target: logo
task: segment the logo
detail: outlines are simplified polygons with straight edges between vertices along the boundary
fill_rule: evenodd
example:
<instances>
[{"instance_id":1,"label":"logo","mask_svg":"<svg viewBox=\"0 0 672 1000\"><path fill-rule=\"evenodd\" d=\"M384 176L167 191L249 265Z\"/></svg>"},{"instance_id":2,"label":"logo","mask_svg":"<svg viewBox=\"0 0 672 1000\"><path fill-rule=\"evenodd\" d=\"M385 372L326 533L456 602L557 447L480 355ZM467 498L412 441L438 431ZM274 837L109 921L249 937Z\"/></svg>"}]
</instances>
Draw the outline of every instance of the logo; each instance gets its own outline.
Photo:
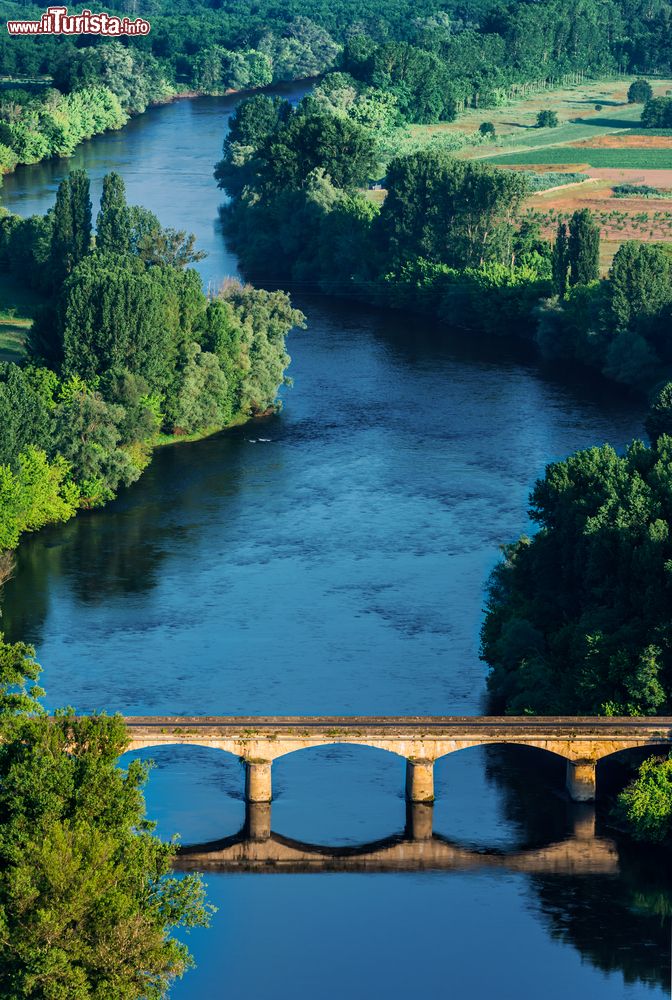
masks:
<instances>
[{"instance_id":1,"label":"logo","mask_svg":"<svg viewBox=\"0 0 672 1000\"><path fill-rule=\"evenodd\" d=\"M57 35L94 34L113 37L147 35L150 31L150 22L139 17L134 20L103 12L93 13L87 9L78 14L68 15L67 7L55 6L46 8L39 21L20 20L7 22L8 33L12 36L19 36L48 34Z\"/></svg>"}]
</instances>

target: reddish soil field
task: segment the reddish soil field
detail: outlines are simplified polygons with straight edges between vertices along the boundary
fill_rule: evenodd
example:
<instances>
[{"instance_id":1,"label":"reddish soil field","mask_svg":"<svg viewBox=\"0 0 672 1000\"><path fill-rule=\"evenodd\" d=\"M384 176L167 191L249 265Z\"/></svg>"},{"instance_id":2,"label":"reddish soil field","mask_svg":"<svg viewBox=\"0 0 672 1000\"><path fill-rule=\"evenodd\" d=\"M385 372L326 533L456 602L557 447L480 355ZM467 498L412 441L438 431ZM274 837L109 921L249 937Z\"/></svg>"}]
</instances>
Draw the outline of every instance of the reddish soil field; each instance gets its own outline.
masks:
<instances>
[{"instance_id":1,"label":"reddish soil field","mask_svg":"<svg viewBox=\"0 0 672 1000\"><path fill-rule=\"evenodd\" d=\"M567 145L576 148L652 148L668 149L672 148L672 136L648 136L619 133L619 134L597 136L592 139L577 141Z\"/></svg>"},{"instance_id":2,"label":"reddish soil field","mask_svg":"<svg viewBox=\"0 0 672 1000\"><path fill-rule=\"evenodd\" d=\"M672 188L672 170L648 169L595 168L586 166L582 171L593 177L618 183L641 183L660 188Z\"/></svg>"}]
</instances>

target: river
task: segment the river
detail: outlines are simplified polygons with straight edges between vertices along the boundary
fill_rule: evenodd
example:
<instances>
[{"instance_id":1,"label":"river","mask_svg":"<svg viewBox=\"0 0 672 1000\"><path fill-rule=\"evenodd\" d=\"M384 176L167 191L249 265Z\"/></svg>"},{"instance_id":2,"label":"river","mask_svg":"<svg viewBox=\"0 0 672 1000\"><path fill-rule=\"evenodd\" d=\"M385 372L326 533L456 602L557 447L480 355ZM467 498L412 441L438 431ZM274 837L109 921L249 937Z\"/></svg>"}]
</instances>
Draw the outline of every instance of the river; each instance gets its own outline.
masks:
<instances>
[{"instance_id":1,"label":"river","mask_svg":"<svg viewBox=\"0 0 672 1000\"><path fill-rule=\"evenodd\" d=\"M469 714L482 712L486 670L477 655L485 582L502 544L528 529L528 490L547 462L606 439L620 447L641 432L643 408L620 392L535 362L518 349L444 334L423 321L298 294L310 327L291 336L293 386L278 417L197 443L161 449L142 479L109 506L22 542L15 578L5 587L4 626L10 636L35 643L50 704L140 714ZM506 871L207 875L210 899L219 907L211 928L188 936L198 967L172 990L174 1000L285 1000L315 996L323 1000L452 995L464 1000L564 1000L569 995L596 1000L669 996L670 920L658 867L620 844L620 874L563 875ZM130 201L153 209L165 225L194 232L209 256L198 268L212 287L238 270L218 228L217 209L222 199L211 177L235 98L203 98L154 108L126 128L85 143L71 159L26 167L5 179L1 201L20 214L46 211L68 166L87 167L97 199L105 171L123 174ZM509 850L563 840L577 817L564 796L557 762L531 751L495 748L453 754L438 763L434 827L445 839L480 850ZM338 845L362 844L403 830L403 763L382 751L332 747L288 756L274 765L273 830L302 841ZM213 751L168 747L156 752L146 799L160 831L195 843L231 835L243 824L242 775L238 761Z\"/></svg>"}]
</instances>

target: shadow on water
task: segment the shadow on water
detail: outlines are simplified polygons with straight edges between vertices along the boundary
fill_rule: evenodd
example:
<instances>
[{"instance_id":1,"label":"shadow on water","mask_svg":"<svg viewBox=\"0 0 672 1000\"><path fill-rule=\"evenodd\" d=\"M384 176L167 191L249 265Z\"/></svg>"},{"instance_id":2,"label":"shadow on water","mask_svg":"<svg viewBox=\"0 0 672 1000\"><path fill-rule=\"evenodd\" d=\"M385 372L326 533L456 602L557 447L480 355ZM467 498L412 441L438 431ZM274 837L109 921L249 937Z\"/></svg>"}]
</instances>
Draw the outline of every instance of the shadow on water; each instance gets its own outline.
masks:
<instances>
[{"instance_id":1,"label":"shadow on water","mask_svg":"<svg viewBox=\"0 0 672 1000\"><path fill-rule=\"evenodd\" d=\"M103 605L112 598L138 596L152 591L160 581L162 565L167 558L191 558L203 546L207 525L206 511L219 502L225 507L225 522L233 523L240 502L242 450L245 432L235 429L202 441L159 448L140 483L120 491L120 496L103 510L85 511L64 525L47 527L36 535L24 538L17 553L15 574L3 590L3 626L8 638L40 643L50 595L67 581L70 599L84 606Z\"/></svg>"}]
</instances>

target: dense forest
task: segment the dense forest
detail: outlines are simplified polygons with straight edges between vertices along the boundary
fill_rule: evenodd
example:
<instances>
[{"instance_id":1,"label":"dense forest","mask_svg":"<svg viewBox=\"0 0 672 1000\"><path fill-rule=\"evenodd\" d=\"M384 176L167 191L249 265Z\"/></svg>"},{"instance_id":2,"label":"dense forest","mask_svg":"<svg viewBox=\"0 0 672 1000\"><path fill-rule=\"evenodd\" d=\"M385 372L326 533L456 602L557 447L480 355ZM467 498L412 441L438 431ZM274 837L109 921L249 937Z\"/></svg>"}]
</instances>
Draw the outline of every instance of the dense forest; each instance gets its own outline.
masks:
<instances>
[{"instance_id":1,"label":"dense forest","mask_svg":"<svg viewBox=\"0 0 672 1000\"><path fill-rule=\"evenodd\" d=\"M84 171L73 171L60 185L53 210L26 220L9 214L0 219L0 266L21 281L28 275L48 300L31 329L27 363L0 365L0 420L4 429L0 449L0 553L15 548L22 532L71 517L79 507L99 506L139 477L161 432L176 435L207 433L273 408L289 359L284 346L287 332L304 320L283 292L266 292L231 282L214 297L205 297L198 273L188 265L201 256L186 233L163 229L151 211L127 204L123 181L116 173L106 176L94 237L88 179Z\"/></svg>"}]
</instances>

